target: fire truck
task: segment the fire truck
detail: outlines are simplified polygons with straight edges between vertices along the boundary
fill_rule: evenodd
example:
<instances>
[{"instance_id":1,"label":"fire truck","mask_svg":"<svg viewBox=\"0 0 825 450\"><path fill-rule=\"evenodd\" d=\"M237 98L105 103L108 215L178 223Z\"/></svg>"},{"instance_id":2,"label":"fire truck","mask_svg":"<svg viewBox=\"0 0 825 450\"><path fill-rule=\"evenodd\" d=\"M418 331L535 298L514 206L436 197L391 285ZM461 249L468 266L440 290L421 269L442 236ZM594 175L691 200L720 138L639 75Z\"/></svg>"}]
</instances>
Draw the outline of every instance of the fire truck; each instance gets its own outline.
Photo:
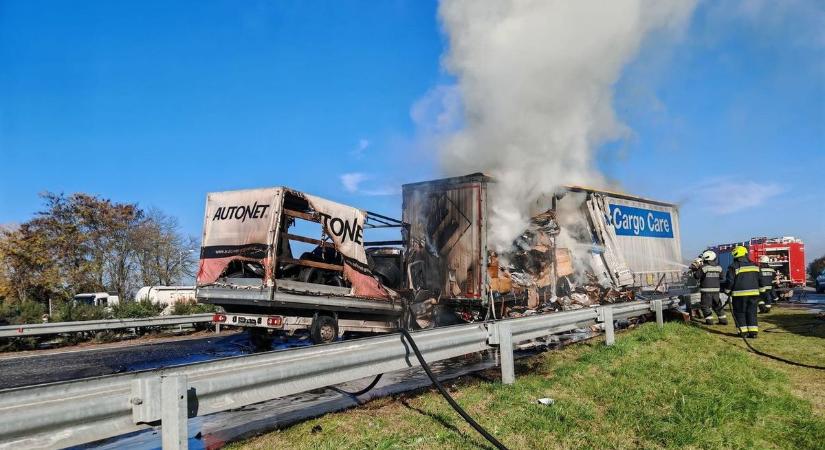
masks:
<instances>
[{"instance_id":1,"label":"fire truck","mask_svg":"<svg viewBox=\"0 0 825 450\"><path fill-rule=\"evenodd\" d=\"M806 278L804 244L801 239L787 236L778 238L754 237L747 241L718 245L710 247L719 257L719 262L724 271L733 260L731 252L735 246L745 246L749 252L749 259L756 264L762 256L767 256L769 260L769 265L775 269L777 273L776 284L779 288L778 293L781 297L788 298L793 295L793 287L804 287Z\"/></svg>"}]
</instances>

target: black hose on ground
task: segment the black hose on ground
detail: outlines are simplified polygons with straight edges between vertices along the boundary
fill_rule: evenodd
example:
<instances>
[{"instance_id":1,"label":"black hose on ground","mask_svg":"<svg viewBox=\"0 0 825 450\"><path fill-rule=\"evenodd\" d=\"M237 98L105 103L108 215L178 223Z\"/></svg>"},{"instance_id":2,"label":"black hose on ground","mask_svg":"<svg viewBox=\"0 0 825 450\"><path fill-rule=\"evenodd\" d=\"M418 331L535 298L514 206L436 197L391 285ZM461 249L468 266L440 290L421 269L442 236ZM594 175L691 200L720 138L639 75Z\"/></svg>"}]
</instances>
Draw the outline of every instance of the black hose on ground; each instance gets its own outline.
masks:
<instances>
[{"instance_id":1,"label":"black hose on ground","mask_svg":"<svg viewBox=\"0 0 825 450\"><path fill-rule=\"evenodd\" d=\"M362 395L366 393L375 387L380 380L384 374L378 374L371 383L364 388L356 392L351 392L347 391L337 388L331 388L334 390L347 395L356 396L356 397Z\"/></svg>"},{"instance_id":2,"label":"black hose on ground","mask_svg":"<svg viewBox=\"0 0 825 450\"><path fill-rule=\"evenodd\" d=\"M456 412L470 425L489 442L499 450L507 450L507 447L505 446L493 436L489 433L462 409L460 405L453 399L432 372L429 366L424 359L420 351L408 331L402 328L400 332L404 339L408 342L421 366L433 384L439 392Z\"/></svg>"},{"instance_id":3,"label":"black hose on ground","mask_svg":"<svg viewBox=\"0 0 825 450\"><path fill-rule=\"evenodd\" d=\"M787 359L758 350L752 346L745 334L739 332L740 336L748 348L756 354L784 363L795 366L815 369L820 370L825 370L825 366L820 366L807 364L789 360ZM731 315L733 316L735 325L737 329L737 331L741 329L739 324L733 311L732 300L729 301Z\"/></svg>"}]
</instances>

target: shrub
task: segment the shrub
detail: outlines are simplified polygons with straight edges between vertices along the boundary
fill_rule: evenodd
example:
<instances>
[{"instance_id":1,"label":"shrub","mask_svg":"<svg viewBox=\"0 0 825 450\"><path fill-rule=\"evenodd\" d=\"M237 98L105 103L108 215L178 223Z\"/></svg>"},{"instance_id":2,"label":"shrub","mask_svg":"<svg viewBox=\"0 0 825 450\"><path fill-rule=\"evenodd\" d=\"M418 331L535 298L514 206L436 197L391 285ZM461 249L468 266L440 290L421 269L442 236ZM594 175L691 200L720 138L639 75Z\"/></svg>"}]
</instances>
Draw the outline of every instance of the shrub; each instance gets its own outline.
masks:
<instances>
[{"instance_id":1,"label":"shrub","mask_svg":"<svg viewBox=\"0 0 825 450\"><path fill-rule=\"evenodd\" d=\"M196 301L183 301L174 304L172 314L175 315L187 315L203 313L215 312L216 308L215 305L197 303Z\"/></svg>"},{"instance_id":2,"label":"shrub","mask_svg":"<svg viewBox=\"0 0 825 450\"><path fill-rule=\"evenodd\" d=\"M141 318L158 316L164 309L166 305L160 304L154 304L147 300L142 300L140 301L130 301L117 304L112 307L112 314L114 318L124 319L127 318Z\"/></svg>"},{"instance_id":3,"label":"shrub","mask_svg":"<svg viewBox=\"0 0 825 450\"><path fill-rule=\"evenodd\" d=\"M33 324L42 322L42 317L46 311L44 305L38 302L32 301L24 301L22 302L13 302L0 304L0 322L6 322L9 324Z\"/></svg>"},{"instance_id":4,"label":"shrub","mask_svg":"<svg viewBox=\"0 0 825 450\"><path fill-rule=\"evenodd\" d=\"M105 307L85 304L81 303L77 304L71 301L67 301L58 307L57 312L52 320L56 322L73 321L81 321L106 319L108 315Z\"/></svg>"}]
</instances>

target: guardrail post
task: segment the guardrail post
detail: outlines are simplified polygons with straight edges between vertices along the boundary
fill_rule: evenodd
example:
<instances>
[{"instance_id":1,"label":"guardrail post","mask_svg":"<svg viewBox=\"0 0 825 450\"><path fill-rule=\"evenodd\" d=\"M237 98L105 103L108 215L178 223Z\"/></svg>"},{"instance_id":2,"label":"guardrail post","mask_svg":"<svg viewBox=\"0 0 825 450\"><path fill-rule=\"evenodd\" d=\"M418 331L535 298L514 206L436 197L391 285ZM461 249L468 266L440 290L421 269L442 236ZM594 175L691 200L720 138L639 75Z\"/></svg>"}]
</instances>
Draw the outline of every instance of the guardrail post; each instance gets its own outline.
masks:
<instances>
[{"instance_id":1,"label":"guardrail post","mask_svg":"<svg viewBox=\"0 0 825 450\"><path fill-rule=\"evenodd\" d=\"M187 379L185 375L161 376L161 423L162 445L163 450L188 450L188 431L187 422L188 416Z\"/></svg>"},{"instance_id":2,"label":"guardrail post","mask_svg":"<svg viewBox=\"0 0 825 450\"><path fill-rule=\"evenodd\" d=\"M654 310L657 324L662 329L664 324L663 313L663 305L661 299L657 299L652 301L652 309Z\"/></svg>"},{"instance_id":3,"label":"guardrail post","mask_svg":"<svg viewBox=\"0 0 825 450\"><path fill-rule=\"evenodd\" d=\"M489 334L488 343L492 345L498 345L499 349L499 355L501 367L502 379L502 384L513 384L515 380L513 346L512 337L512 333L509 325L501 322L497 322L488 324L488 330Z\"/></svg>"},{"instance_id":4,"label":"guardrail post","mask_svg":"<svg viewBox=\"0 0 825 450\"><path fill-rule=\"evenodd\" d=\"M221 331L221 326L219 322L216 322L215 325L216 334L219 334Z\"/></svg>"},{"instance_id":5,"label":"guardrail post","mask_svg":"<svg viewBox=\"0 0 825 450\"><path fill-rule=\"evenodd\" d=\"M603 323L605 334L605 345L612 346L615 342L615 338L613 318L613 312L612 308L608 307L600 307L599 310L599 320Z\"/></svg>"}]
</instances>

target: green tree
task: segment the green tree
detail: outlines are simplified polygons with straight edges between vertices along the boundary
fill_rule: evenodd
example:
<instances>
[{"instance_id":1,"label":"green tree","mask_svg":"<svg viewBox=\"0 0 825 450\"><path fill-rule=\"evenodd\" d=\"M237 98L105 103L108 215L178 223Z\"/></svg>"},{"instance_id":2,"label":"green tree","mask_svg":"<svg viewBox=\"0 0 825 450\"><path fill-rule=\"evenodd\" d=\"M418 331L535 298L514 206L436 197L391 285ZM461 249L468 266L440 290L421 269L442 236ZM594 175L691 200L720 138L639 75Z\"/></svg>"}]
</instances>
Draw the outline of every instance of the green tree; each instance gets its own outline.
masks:
<instances>
[{"instance_id":1,"label":"green tree","mask_svg":"<svg viewBox=\"0 0 825 450\"><path fill-rule=\"evenodd\" d=\"M17 227L0 228L0 298L4 303L21 304L25 302L38 302L47 307L68 302L75 294L83 292L108 292L118 294L123 302L130 300L133 293L143 284L173 284L186 274L193 263L194 239L185 237L179 232L176 219L154 210L149 216L135 204L114 202L91 195L80 193L70 195L47 193L42 195L45 208L33 218ZM75 316L76 311L67 309L64 315Z\"/></svg>"}]
</instances>

